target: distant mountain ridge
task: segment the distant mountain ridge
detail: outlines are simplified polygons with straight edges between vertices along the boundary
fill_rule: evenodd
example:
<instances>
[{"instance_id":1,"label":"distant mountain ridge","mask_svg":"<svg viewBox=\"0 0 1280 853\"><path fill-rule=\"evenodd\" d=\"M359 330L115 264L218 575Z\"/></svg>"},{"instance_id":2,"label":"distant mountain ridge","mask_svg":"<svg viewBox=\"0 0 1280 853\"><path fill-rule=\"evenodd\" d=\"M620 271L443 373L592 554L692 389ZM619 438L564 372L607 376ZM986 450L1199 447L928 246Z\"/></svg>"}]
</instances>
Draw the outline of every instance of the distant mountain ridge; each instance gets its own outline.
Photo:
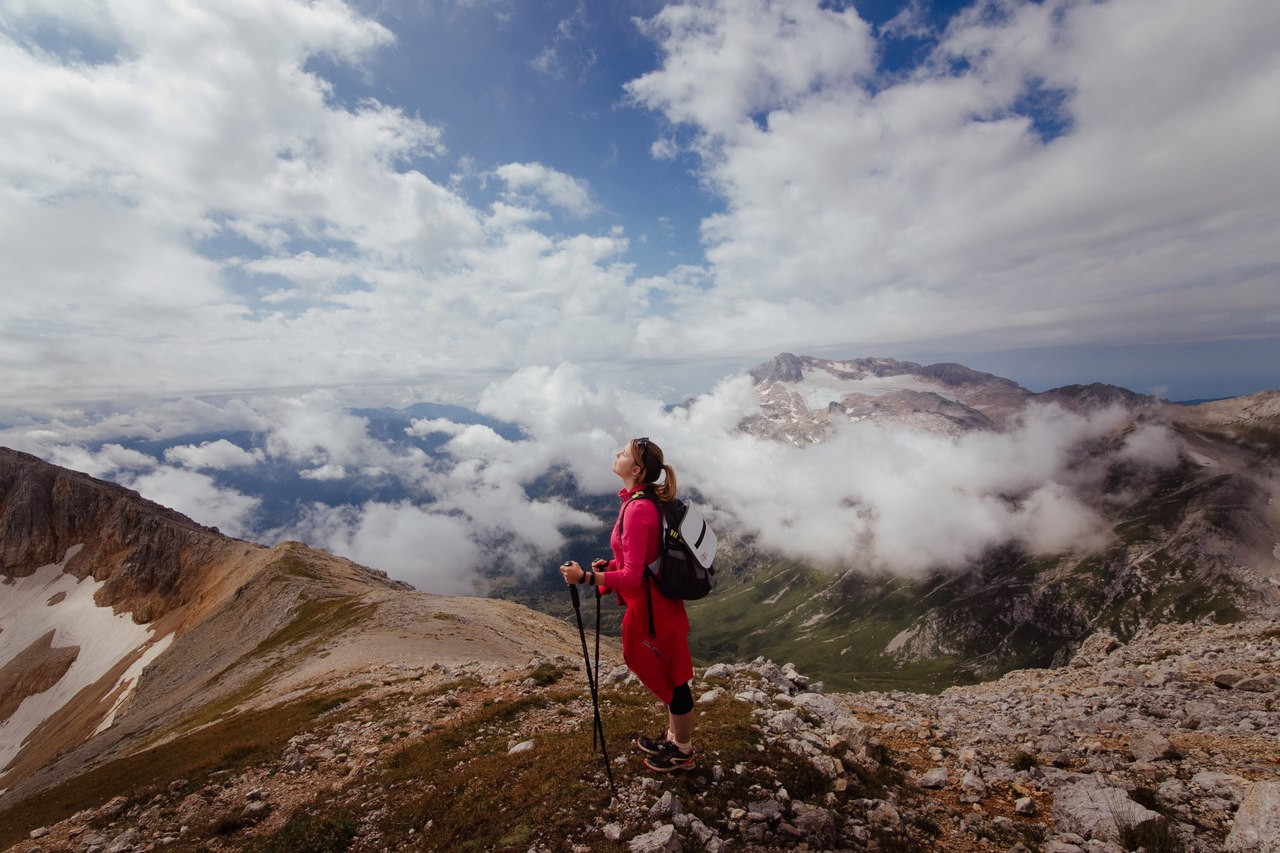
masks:
<instances>
[{"instance_id":1,"label":"distant mountain ridge","mask_svg":"<svg viewBox=\"0 0 1280 853\"><path fill-rule=\"evenodd\" d=\"M1098 382L1033 393L1006 379L952 364L922 365L877 357L840 361L783 353L750 371L761 412L743 421L741 429L760 438L806 447L828 441L842 423L863 422L957 438L973 432L1003 433L1032 405L1052 404L1085 417L1105 410L1123 413L1111 435L1077 449L1078 464L1102 465L1106 475L1093 487L1076 484L1076 498L1103 515L1112 527L1112 544L1094 553L1035 557L1009 542L965 568L942 568L918 579L803 566L729 534L725 596L693 604L697 649L709 657L747 658L760 654L790 660L845 689L869 685L886 689L901 681L936 688L1021 667L1065 662L1085 636L1100 628L1128 637L1144 625L1205 619L1274 618L1280 610L1280 517L1275 498L1280 450L1280 391L1186 407ZM1163 428L1180 449L1178 463L1162 471L1136 464L1119 452L1135 430Z\"/></svg>"},{"instance_id":2,"label":"distant mountain ridge","mask_svg":"<svg viewBox=\"0 0 1280 853\"><path fill-rule=\"evenodd\" d=\"M1030 402L1056 403L1073 412L1118 404L1133 409L1156 405L1158 400L1115 386L1102 384L1072 385L1038 393L1029 391L1013 381L953 363L924 365L885 358L836 360L783 353L749 371L763 413L744 424L746 432L799 445L823 440L837 419L864 420L954 435L977 429L1000 430Z\"/></svg>"}]
</instances>

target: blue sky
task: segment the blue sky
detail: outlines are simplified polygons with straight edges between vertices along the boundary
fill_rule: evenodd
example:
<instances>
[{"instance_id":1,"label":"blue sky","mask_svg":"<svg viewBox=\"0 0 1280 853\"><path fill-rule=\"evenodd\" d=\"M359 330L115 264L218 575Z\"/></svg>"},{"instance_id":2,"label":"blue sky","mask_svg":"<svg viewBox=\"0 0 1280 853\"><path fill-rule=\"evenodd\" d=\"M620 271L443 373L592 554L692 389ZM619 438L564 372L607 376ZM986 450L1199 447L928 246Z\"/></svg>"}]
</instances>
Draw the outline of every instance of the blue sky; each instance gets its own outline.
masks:
<instances>
[{"instance_id":1,"label":"blue sky","mask_svg":"<svg viewBox=\"0 0 1280 853\"><path fill-rule=\"evenodd\" d=\"M0 225L0 378L13 405L126 395L319 387L394 389L396 400L462 398L523 367L571 362L593 377L672 395L691 393L781 352L961 362L1038 388L1102 380L1180 400L1280 388L1280 51L1280 6L1268 0L954 3L652 2L357 2L84 0L55 4L0 0Z\"/></svg>"}]
</instances>

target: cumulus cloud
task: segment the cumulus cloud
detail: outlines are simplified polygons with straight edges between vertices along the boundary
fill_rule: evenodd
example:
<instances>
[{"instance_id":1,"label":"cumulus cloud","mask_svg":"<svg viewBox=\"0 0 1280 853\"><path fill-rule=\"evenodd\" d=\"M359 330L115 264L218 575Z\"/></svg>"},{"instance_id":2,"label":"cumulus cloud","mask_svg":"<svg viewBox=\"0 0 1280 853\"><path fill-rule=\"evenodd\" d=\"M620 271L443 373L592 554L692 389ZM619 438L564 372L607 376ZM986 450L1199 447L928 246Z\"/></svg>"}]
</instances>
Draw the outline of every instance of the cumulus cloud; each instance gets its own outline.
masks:
<instances>
[{"instance_id":1,"label":"cumulus cloud","mask_svg":"<svg viewBox=\"0 0 1280 853\"><path fill-rule=\"evenodd\" d=\"M499 167L494 171L506 184L509 200L517 201L527 196L544 201L569 213L580 216L590 213L595 207L588 188L583 181L539 163L511 163Z\"/></svg>"},{"instance_id":2,"label":"cumulus cloud","mask_svg":"<svg viewBox=\"0 0 1280 853\"><path fill-rule=\"evenodd\" d=\"M441 130L397 106L369 99L344 104L316 70L318 58L360 71L374 52L394 45L394 33L343 3L206 4L105 1L91 5L6 4L0 11L0 85L24 95L0 105L8 143L0 153L0 276L5 298L0 368L11 398L43 402L65 389L181 391L358 381L511 364L530 345L567 355L586 347L584 337L559 333L587 319L609 332L645 294L629 297L627 269L617 261L626 239L569 234L549 238L531 229L548 206L579 217L596 209L584 180L536 163L513 163L498 170L515 202L485 211L423 171L446 151ZM88 61L66 44L93 45ZM51 31L66 37L46 45Z\"/></svg>"},{"instance_id":3,"label":"cumulus cloud","mask_svg":"<svg viewBox=\"0 0 1280 853\"><path fill-rule=\"evenodd\" d=\"M499 152L485 165L396 97L394 81L372 79L380 98L348 98L327 74L373 75L377 57L405 49L392 29L347 2L202 3L191 0L97 0L91 3L0 4L0 82L6 143L0 151L0 378L10 400L355 384L597 358L604 339L617 358L660 363L670 351L754 360L781 350L812 351L823 345L955 345L955 351L1071 344L1274 338L1280 239L1280 171L1265 168L1280 142L1279 6L1269 0L1168 0L1156 16L1142 0L1014 2L978 0L939 28L920 2L875 30L850 6L780 0L694 0L666 5L639 24L659 61L626 84L626 103L652 120L651 156L697 163L694 178L718 211L698 224L706 254L640 277L627 215L607 185L536 160L543 150ZM597 29L581 5L561 21L538 67L591 66ZM922 63L885 72L882 61L905 37L918 41Z\"/></svg>"},{"instance_id":4,"label":"cumulus cloud","mask_svg":"<svg viewBox=\"0 0 1280 853\"><path fill-rule=\"evenodd\" d=\"M490 461L487 470L520 480L555 465L570 469L583 487L600 493L617 487L617 479L608 471L613 451L632 436L647 434L664 447L683 484L697 489L711 511L756 537L764 547L818 562L916 575L941 566L962 566L995 545L1017 540L1036 553L1087 552L1105 542L1105 524L1074 492L1094 474L1076 463L1080 445L1114 431L1123 420L1118 410L1085 418L1054 407L1032 408L1009 434L977 433L956 438L860 423L846 424L824 444L800 449L739 433L740 420L759 410L748 377L733 378L681 408L668 410L655 399L587 384L578 368L565 364L556 368L530 368L487 388L481 404L487 413L519 422L531 438L510 448L519 452L504 461Z\"/></svg>"},{"instance_id":5,"label":"cumulus cloud","mask_svg":"<svg viewBox=\"0 0 1280 853\"><path fill-rule=\"evenodd\" d=\"M794 3L693 0L664 8L645 25L663 52L662 66L627 86L635 100L693 133L704 179L725 201L725 210L702 223L714 287L687 293L693 320L673 330L690 346L731 347L743 328L765 330L774 350L842 343L942 339L989 347L1273 333L1262 328L1278 305L1266 286L1280 266L1278 246L1280 172L1259 168L1280 141L1280 101L1261 95L1280 84L1280 56L1266 47L1280 30L1280 7L1265 0L1238 0L1210 6L1190 0L1164 4L1157 20L1143 2L976 2L931 37L932 53L924 65L895 77L868 77L877 49L851 7L841 12ZM921 17L909 11L884 33L920 35Z\"/></svg>"},{"instance_id":6,"label":"cumulus cloud","mask_svg":"<svg viewBox=\"0 0 1280 853\"><path fill-rule=\"evenodd\" d=\"M225 439L203 442L198 445L180 445L165 450L164 457L166 462L194 469L230 469L247 467L261 463L265 459L262 450L247 451Z\"/></svg>"},{"instance_id":7,"label":"cumulus cloud","mask_svg":"<svg viewBox=\"0 0 1280 853\"><path fill-rule=\"evenodd\" d=\"M141 475L125 478L121 481L152 501L176 510L206 525L215 526L230 536L245 537L254 527L252 515L261 502L258 498L243 494L233 489L219 487L209 475L178 468L161 467Z\"/></svg>"},{"instance_id":8,"label":"cumulus cloud","mask_svg":"<svg viewBox=\"0 0 1280 853\"><path fill-rule=\"evenodd\" d=\"M486 425L456 423L445 418L415 420L403 436L372 434L367 417L356 415L332 392L166 403L147 413L84 416L93 424L77 425L69 410L42 424L29 421L0 432L0 442L38 433L45 458L125 482L146 496L230 533L270 542L293 537L333 551L435 592L474 592L470 579L496 565L504 572L541 572L564 556L569 533L604 530L611 520L577 510L561 497L536 496L533 487L553 471L567 472L588 495L612 495L620 483L610 470L613 455L629 438L647 434L665 450L686 496L695 495L717 527L749 537L763 548L820 565L917 576L940 567L962 567L994 547L1014 541L1037 555L1090 551L1107 542L1107 525L1090 503L1106 473L1088 448L1120 441L1119 457L1155 466L1176 465L1181 445L1176 434L1153 422L1126 433L1128 418L1119 408L1082 416L1048 405L1031 406L1005 433L975 432L956 437L860 422L842 423L824 443L802 448L754 437L737 428L743 419L760 411L749 376L732 376L681 406L670 407L654 396L595 382L575 363L526 368L487 386L477 406L483 414L518 425L520 438L508 438ZM398 498L366 497L337 507L308 499L303 512L284 527L265 530L256 515L263 497L218 484L213 475L220 470L245 471L248 464L284 466L330 490L345 482L351 491L394 484ZM91 451L83 440L106 422L138 431L149 422L198 427L201 414L213 425L255 423L252 450L221 440L173 446L162 461L110 441ZM438 435L446 441L428 456L411 439Z\"/></svg>"},{"instance_id":9,"label":"cumulus cloud","mask_svg":"<svg viewBox=\"0 0 1280 853\"><path fill-rule=\"evenodd\" d=\"M104 443L98 450L92 451L82 446L59 443L50 449L49 458L56 464L84 472L96 477L107 477L121 472L145 470L155 467L156 460L144 453L126 448L116 443ZM44 432L45 437L49 436L51 432ZM51 434L63 438L57 432Z\"/></svg>"},{"instance_id":10,"label":"cumulus cloud","mask_svg":"<svg viewBox=\"0 0 1280 853\"><path fill-rule=\"evenodd\" d=\"M406 503L392 504L372 502L360 507L327 507L316 505L295 531L308 543L382 570L421 589L441 594L474 594L476 590L474 581L481 555L466 519L442 514Z\"/></svg>"}]
</instances>

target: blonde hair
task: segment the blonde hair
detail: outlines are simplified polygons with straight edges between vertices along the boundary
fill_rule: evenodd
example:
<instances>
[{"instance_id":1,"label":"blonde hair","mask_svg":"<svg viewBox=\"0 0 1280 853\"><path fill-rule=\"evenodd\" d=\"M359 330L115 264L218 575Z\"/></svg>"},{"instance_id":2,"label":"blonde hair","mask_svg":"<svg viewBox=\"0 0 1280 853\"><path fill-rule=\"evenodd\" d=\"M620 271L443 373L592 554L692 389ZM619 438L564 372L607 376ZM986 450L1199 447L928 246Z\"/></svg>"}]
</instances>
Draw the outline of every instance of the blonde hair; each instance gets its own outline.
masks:
<instances>
[{"instance_id":1,"label":"blonde hair","mask_svg":"<svg viewBox=\"0 0 1280 853\"><path fill-rule=\"evenodd\" d=\"M653 484L658 498L664 502L671 501L676 497L678 485L676 473L673 467L665 464L663 452L659 446L647 438L643 439L632 439L628 444L628 450L636 465L642 468L641 482ZM661 483L657 483L659 475L663 475Z\"/></svg>"}]
</instances>

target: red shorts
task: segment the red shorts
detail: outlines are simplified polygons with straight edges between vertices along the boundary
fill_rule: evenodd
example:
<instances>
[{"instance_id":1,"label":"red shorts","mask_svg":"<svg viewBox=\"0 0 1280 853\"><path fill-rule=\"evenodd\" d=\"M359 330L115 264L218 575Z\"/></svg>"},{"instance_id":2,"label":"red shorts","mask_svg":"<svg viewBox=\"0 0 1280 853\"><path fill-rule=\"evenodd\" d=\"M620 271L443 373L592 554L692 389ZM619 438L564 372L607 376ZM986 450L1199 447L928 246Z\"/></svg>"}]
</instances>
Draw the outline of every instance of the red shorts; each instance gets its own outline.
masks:
<instances>
[{"instance_id":1,"label":"red shorts","mask_svg":"<svg viewBox=\"0 0 1280 853\"><path fill-rule=\"evenodd\" d=\"M689 625L682 602L664 598L655 591L653 597L655 616L655 636L650 638L647 604L642 595L628 606L622 622L622 641L624 661L628 667L647 688L665 705L670 705L675 688L692 680L693 671L688 640Z\"/></svg>"}]
</instances>

